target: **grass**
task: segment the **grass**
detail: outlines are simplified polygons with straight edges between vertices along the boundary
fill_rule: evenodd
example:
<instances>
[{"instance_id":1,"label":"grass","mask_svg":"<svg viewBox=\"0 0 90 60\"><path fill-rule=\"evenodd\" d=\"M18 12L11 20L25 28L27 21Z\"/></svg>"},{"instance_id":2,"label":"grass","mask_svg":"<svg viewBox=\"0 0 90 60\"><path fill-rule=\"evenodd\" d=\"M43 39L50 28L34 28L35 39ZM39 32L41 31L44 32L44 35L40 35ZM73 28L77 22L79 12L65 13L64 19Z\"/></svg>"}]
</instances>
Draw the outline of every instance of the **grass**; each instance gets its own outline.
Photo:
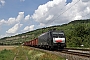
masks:
<instances>
[{"instance_id":1,"label":"grass","mask_svg":"<svg viewBox=\"0 0 90 60\"><path fill-rule=\"evenodd\" d=\"M4 49L5 50L0 51L0 60L9 60L7 59L12 60L13 60L14 55L13 51Z\"/></svg>"},{"instance_id":2,"label":"grass","mask_svg":"<svg viewBox=\"0 0 90 60\"><path fill-rule=\"evenodd\" d=\"M26 52L29 60L65 60L65 59L55 55L41 51L29 48L28 50L28 47L24 47L24 49L27 49L27 52Z\"/></svg>"},{"instance_id":3,"label":"grass","mask_svg":"<svg viewBox=\"0 0 90 60\"><path fill-rule=\"evenodd\" d=\"M33 49L29 47L22 46L18 46L20 47L17 47L13 49L9 50L5 49L1 51L0 52L0 60L65 60L65 59L55 55L41 51Z\"/></svg>"}]
</instances>

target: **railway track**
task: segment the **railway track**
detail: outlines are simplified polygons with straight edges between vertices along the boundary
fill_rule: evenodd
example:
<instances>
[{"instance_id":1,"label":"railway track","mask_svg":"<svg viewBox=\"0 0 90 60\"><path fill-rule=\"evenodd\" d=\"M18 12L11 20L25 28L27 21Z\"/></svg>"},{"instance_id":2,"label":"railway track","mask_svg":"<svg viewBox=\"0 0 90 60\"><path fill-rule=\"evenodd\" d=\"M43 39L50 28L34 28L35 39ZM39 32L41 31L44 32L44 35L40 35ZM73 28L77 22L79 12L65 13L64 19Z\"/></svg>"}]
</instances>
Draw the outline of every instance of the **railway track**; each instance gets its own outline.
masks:
<instances>
[{"instance_id":1,"label":"railway track","mask_svg":"<svg viewBox=\"0 0 90 60\"><path fill-rule=\"evenodd\" d=\"M80 49L70 48L66 48L61 51L58 51L64 55L63 57L64 57L70 60L90 60L90 50L88 49Z\"/></svg>"},{"instance_id":2,"label":"railway track","mask_svg":"<svg viewBox=\"0 0 90 60\"><path fill-rule=\"evenodd\" d=\"M56 50L58 51L54 50L56 51L51 51L37 48L33 48L36 49L50 53L60 56L61 56L69 60L90 60L90 50L86 49L76 49L70 48L66 48L62 50ZM31 48L32 48L32 47L31 46Z\"/></svg>"},{"instance_id":3,"label":"railway track","mask_svg":"<svg viewBox=\"0 0 90 60\"><path fill-rule=\"evenodd\" d=\"M80 49L70 48L66 48L64 49L60 52L65 53L75 55L86 57L90 57L90 49Z\"/></svg>"},{"instance_id":4,"label":"railway track","mask_svg":"<svg viewBox=\"0 0 90 60\"><path fill-rule=\"evenodd\" d=\"M90 59L90 53L84 53L78 52L74 51L76 52L72 51L62 51L60 52L67 54L65 53L70 54L80 56L85 57L89 57Z\"/></svg>"},{"instance_id":5,"label":"railway track","mask_svg":"<svg viewBox=\"0 0 90 60\"><path fill-rule=\"evenodd\" d=\"M75 51L86 53L90 53L90 49L81 49L69 48L64 48L66 49L70 51L70 50Z\"/></svg>"}]
</instances>

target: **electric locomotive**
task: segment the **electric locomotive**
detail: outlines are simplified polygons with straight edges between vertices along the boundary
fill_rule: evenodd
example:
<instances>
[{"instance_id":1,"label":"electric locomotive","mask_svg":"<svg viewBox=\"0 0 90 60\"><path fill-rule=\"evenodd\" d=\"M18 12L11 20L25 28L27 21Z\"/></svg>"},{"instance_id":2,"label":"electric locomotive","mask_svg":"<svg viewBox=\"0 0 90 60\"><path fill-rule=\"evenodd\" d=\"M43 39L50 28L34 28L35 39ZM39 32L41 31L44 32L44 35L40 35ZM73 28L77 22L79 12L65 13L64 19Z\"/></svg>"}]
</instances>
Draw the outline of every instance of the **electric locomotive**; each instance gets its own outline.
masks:
<instances>
[{"instance_id":1,"label":"electric locomotive","mask_svg":"<svg viewBox=\"0 0 90 60\"><path fill-rule=\"evenodd\" d=\"M37 46L51 49L51 50L54 49L64 49L62 48L66 47L66 40L65 35L63 31L59 31L54 30L50 31L49 31L42 34L38 37L38 41Z\"/></svg>"}]
</instances>

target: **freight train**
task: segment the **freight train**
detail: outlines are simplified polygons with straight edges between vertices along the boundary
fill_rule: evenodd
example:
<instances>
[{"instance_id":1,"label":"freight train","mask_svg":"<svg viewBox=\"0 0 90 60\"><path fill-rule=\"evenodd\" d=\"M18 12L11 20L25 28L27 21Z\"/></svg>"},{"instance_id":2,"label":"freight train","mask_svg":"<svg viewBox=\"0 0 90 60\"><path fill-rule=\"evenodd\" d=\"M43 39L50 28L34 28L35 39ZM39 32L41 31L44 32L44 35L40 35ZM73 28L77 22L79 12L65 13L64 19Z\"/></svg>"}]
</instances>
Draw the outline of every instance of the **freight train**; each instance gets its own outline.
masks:
<instances>
[{"instance_id":1,"label":"freight train","mask_svg":"<svg viewBox=\"0 0 90 60\"><path fill-rule=\"evenodd\" d=\"M65 35L63 31L59 31L53 30L54 31L49 31L44 33L39 36L37 37L39 38L34 39L24 43L23 45L28 46L30 46L42 48L53 50L54 49L64 49L62 48L66 47L66 39Z\"/></svg>"}]
</instances>

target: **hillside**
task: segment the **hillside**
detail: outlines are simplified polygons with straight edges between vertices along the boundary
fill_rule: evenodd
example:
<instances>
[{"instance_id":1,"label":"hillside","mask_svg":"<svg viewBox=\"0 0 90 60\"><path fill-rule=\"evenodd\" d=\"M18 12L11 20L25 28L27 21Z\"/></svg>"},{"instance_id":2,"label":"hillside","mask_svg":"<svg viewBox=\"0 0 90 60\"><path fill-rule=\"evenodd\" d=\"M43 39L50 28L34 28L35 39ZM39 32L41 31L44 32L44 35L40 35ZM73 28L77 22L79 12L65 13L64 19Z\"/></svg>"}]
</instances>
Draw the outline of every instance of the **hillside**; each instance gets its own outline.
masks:
<instances>
[{"instance_id":1,"label":"hillside","mask_svg":"<svg viewBox=\"0 0 90 60\"><path fill-rule=\"evenodd\" d=\"M86 19L88 20L76 20L71 22L67 24L60 25L48 27L39 29L32 31L31 31L14 36L8 37L7 37L0 39L0 45L16 45L24 43L23 42L31 40L38 37L40 34L49 30L55 28L58 30L63 30L65 33L67 41L67 46L70 47L81 47L79 46L83 44L85 48L86 47L90 47L90 19Z\"/></svg>"}]
</instances>

